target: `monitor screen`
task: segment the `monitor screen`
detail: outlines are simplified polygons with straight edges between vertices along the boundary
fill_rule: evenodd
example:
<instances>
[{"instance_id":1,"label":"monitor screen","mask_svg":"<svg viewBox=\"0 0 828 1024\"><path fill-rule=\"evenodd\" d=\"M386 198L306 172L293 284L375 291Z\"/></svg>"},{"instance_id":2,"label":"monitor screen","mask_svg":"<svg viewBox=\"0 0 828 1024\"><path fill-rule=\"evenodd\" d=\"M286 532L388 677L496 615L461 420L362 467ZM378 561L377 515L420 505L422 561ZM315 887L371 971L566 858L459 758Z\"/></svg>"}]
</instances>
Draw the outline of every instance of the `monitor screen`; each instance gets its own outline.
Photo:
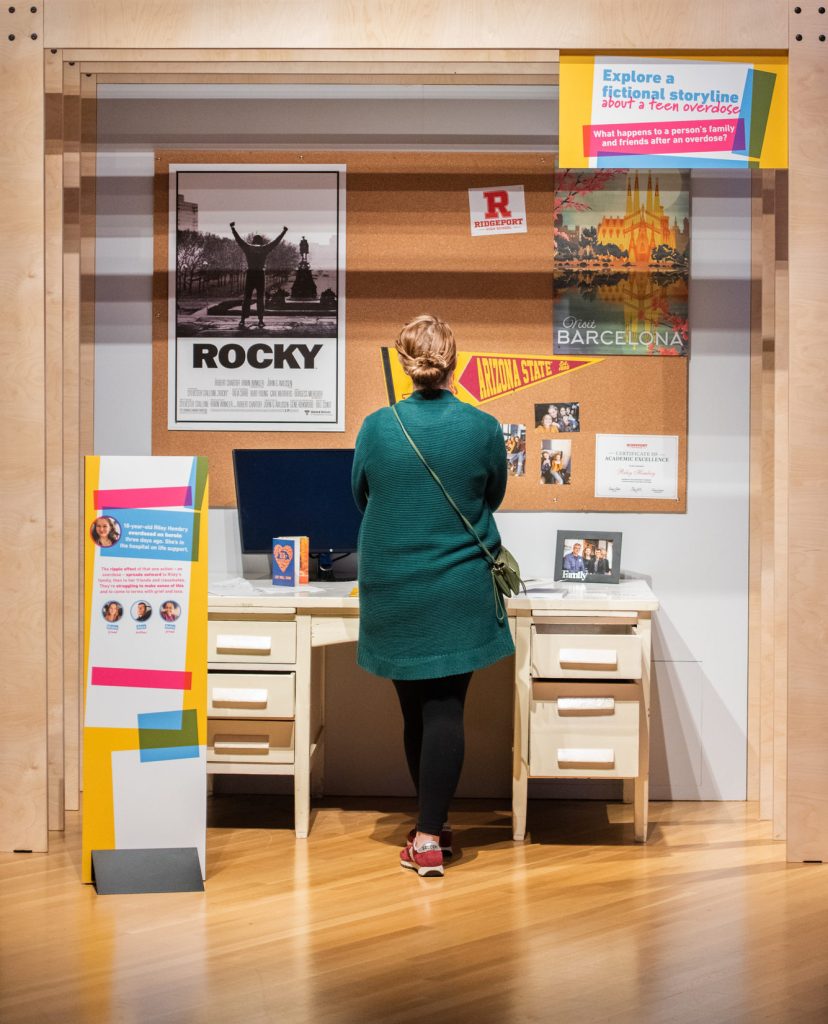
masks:
<instances>
[{"instance_id":1,"label":"monitor screen","mask_svg":"<svg viewBox=\"0 0 828 1024\"><path fill-rule=\"evenodd\" d=\"M354 449L238 449L233 451L234 472L242 551L246 554L271 553L273 537L302 535L309 536L309 551L315 553L355 551L362 515L355 505L351 490L351 475Z\"/></svg>"}]
</instances>

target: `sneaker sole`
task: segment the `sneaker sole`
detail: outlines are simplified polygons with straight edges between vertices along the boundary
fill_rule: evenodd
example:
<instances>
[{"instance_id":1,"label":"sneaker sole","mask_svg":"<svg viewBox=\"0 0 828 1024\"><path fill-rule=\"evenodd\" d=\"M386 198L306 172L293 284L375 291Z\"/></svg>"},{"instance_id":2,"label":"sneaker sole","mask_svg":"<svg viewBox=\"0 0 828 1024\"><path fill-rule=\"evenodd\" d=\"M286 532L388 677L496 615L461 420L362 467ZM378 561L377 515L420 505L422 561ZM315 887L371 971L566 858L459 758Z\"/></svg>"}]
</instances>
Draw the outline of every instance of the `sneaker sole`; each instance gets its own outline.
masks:
<instances>
[{"instance_id":1,"label":"sneaker sole","mask_svg":"<svg viewBox=\"0 0 828 1024\"><path fill-rule=\"evenodd\" d=\"M426 867L422 867L410 862L403 862L401 859L400 866L404 869L416 870L420 877L443 877L444 871L443 866Z\"/></svg>"}]
</instances>

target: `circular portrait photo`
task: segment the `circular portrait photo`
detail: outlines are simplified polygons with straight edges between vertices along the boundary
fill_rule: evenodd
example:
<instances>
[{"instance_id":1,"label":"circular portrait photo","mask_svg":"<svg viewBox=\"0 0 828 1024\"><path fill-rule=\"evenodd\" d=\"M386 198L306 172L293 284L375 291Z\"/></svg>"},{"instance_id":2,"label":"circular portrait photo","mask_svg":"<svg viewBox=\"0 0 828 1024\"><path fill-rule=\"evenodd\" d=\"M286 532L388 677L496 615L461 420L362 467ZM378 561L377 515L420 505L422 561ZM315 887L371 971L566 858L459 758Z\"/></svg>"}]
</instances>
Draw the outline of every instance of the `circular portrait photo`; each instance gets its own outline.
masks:
<instances>
[{"instance_id":1,"label":"circular portrait photo","mask_svg":"<svg viewBox=\"0 0 828 1024\"><path fill-rule=\"evenodd\" d=\"M175 600L165 600L160 607L160 615L162 620L166 622L175 622L179 617L181 613L181 606Z\"/></svg>"},{"instance_id":2,"label":"circular portrait photo","mask_svg":"<svg viewBox=\"0 0 828 1024\"><path fill-rule=\"evenodd\" d=\"M129 613L136 622L145 622L149 620L152 614L152 607L148 602L140 600L133 603Z\"/></svg>"},{"instance_id":3,"label":"circular portrait photo","mask_svg":"<svg viewBox=\"0 0 828 1024\"><path fill-rule=\"evenodd\" d=\"M113 623L117 622L122 618L124 611L123 606L117 601L112 600L105 603L102 608L102 617L107 622Z\"/></svg>"},{"instance_id":4,"label":"circular portrait photo","mask_svg":"<svg viewBox=\"0 0 828 1024\"><path fill-rule=\"evenodd\" d=\"M121 528L120 524L114 517L108 516L99 516L93 522L90 527L90 535L95 544L102 548L108 548L114 546L120 540L121 534Z\"/></svg>"}]
</instances>

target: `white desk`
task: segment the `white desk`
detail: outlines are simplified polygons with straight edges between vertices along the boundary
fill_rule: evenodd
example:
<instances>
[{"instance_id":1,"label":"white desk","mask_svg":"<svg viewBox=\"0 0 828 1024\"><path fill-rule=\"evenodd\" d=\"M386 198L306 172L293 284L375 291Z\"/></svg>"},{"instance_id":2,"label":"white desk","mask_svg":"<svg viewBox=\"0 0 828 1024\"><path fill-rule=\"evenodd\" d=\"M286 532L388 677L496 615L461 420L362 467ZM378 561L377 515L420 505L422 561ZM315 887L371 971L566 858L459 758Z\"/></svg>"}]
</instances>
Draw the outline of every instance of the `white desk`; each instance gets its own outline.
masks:
<instances>
[{"instance_id":1,"label":"white desk","mask_svg":"<svg viewBox=\"0 0 828 1024\"><path fill-rule=\"evenodd\" d=\"M513 833L516 841L525 838L527 791L530 778L619 778L625 781L625 798L629 798L628 780L634 780L635 834L638 841L646 841L649 747L651 613L658 607L656 598L644 581L627 581L617 585L557 584L567 591L562 599L535 593L508 601L509 621L516 642L513 767ZM210 581L208 673L208 774L281 774L294 776L295 830L299 839L308 835L311 792L318 796L324 789L324 656L312 658L314 649L358 639L359 598L349 596L354 583L314 584L288 591L273 587L269 581L230 581L216 578Z\"/></svg>"}]
</instances>

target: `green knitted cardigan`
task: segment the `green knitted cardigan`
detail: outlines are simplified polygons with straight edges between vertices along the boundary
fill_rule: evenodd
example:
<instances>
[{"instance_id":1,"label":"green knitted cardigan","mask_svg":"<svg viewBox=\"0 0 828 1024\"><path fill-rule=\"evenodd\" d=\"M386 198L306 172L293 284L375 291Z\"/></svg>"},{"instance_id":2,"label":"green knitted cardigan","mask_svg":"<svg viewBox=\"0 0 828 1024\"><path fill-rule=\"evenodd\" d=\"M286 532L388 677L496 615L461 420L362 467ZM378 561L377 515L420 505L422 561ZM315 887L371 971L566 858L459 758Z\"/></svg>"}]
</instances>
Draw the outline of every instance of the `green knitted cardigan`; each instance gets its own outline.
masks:
<instances>
[{"instance_id":1,"label":"green knitted cardigan","mask_svg":"<svg viewBox=\"0 0 828 1024\"><path fill-rule=\"evenodd\" d=\"M364 514L359 541L360 628L357 661L363 668L380 676L400 680L432 679L467 672L490 664L515 651L508 623L498 623L489 568L479 548L406 439L388 406L366 417L356 442L352 482L355 501ZM493 417L443 391L418 391L396 406L408 432L488 548L496 553L502 545L493 514L504 497L507 479L506 450L499 422Z\"/></svg>"}]
</instances>

